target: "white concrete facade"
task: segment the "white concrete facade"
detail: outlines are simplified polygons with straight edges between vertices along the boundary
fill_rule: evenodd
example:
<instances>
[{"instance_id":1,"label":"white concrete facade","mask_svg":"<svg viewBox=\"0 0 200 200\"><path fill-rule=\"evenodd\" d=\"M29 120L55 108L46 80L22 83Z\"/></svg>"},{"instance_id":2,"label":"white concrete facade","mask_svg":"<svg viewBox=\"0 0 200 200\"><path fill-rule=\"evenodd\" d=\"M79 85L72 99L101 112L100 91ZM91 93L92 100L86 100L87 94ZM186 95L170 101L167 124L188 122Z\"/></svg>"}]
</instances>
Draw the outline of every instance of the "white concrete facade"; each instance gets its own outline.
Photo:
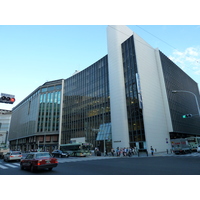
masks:
<instances>
[{"instance_id":1,"label":"white concrete facade","mask_svg":"<svg viewBox=\"0 0 200 200\"><path fill-rule=\"evenodd\" d=\"M110 90L111 117L112 127L112 136L113 148L120 147L129 147L129 139L127 115L126 100L124 82L123 64L122 59L121 44L125 41L133 34L134 38L136 56L138 72L140 77L140 83L143 102L143 114L146 142L145 146L149 152L151 146L159 152L164 151L167 149L171 149L169 132L172 131L172 127L164 80L160 58L158 50L154 49L147 43L127 27L125 26L108 26L107 30L108 50L108 58Z\"/></svg>"},{"instance_id":2,"label":"white concrete facade","mask_svg":"<svg viewBox=\"0 0 200 200\"><path fill-rule=\"evenodd\" d=\"M134 33L127 27L125 26L108 26L107 29L108 56L109 76L110 98L111 114L112 132L112 136L113 148L122 147L129 147L129 146L128 123L127 118L126 99L125 94L123 66L122 58L121 43L123 43L129 37Z\"/></svg>"},{"instance_id":3,"label":"white concrete facade","mask_svg":"<svg viewBox=\"0 0 200 200\"><path fill-rule=\"evenodd\" d=\"M146 142L146 147L149 151L151 146L159 152L164 151L167 149L171 149L169 131L172 131L171 117L170 117L168 101L167 100L166 90L164 80L160 58L158 50L153 48L142 39L138 35L134 34L134 38L136 54L136 58L137 62L138 72L140 76L140 81L142 94L143 104L143 116L145 132Z\"/></svg>"}]
</instances>

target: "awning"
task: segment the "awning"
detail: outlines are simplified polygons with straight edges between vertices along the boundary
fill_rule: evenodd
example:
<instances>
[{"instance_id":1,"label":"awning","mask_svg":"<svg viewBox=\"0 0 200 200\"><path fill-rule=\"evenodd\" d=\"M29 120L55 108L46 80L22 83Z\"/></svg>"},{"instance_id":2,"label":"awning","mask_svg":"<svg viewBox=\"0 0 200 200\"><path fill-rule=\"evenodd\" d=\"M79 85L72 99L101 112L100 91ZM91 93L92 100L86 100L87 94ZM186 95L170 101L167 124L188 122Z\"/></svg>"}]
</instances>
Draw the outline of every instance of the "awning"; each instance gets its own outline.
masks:
<instances>
[{"instance_id":1,"label":"awning","mask_svg":"<svg viewBox=\"0 0 200 200\"><path fill-rule=\"evenodd\" d=\"M107 124L102 124L100 125L96 140L99 141L101 141L105 139L106 140L110 141L112 139L111 128L111 123L105 123Z\"/></svg>"}]
</instances>

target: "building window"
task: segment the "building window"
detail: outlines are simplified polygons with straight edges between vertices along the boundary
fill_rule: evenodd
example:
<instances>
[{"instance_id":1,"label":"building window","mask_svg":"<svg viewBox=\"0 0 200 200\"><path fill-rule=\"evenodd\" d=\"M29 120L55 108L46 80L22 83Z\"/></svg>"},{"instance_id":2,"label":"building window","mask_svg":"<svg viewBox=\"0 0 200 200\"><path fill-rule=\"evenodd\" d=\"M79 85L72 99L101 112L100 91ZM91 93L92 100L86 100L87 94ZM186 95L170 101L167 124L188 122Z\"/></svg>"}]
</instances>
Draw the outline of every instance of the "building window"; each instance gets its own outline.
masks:
<instances>
[{"instance_id":1,"label":"building window","mask_svg":"<svg viewBox=\"0 0 200 200\"><path fill-rule=\"evenodd\" d=\"M138 73L134 44L134 39L132 35L130 38L123 43L122 44L122 54L123 62L125 86L126 97L127 107L128 120L129 128L129 135L130 143L135 144L133 143L141 141L144 142L145 140L145 136L144 131L143 120L142 107L141 96L138 95L138 90L139 88L137 84L139 80L138 79Z\"/></svg>"},{"instance_id":2,"label":"building window","mask_svg":"<svg viewBox=\"0 0 200 200\"><path fill-rule=\"evenodd\" d=\"M54 142L58 142L58 136L56 135L57 136L52 136L52 141Z\"/></svg>"},{"instance_id":3,"label":"building window","mask_svg":"<svg viewBox=\"0 0 200 200\"><path fill-rule=\"evenodd\" d=\"M59 124L60 118L60 106L61 92L59 91L51 91L54 89L61 89L61 85L57 85L57 86L48 87L48 90L42 90L47 92L42 94L41 93L40 100L39 111L38 120L38 124L37 131L39 132L48 131L46 132L58 131Z\"/></svg>"},{"instance_id":4,"label":"building window","mask_svg":"<svg viewBox=\"0 0 200 200\"><path fill-rule=\"evenodd\" d=\"M30 113L31 103L31 99L28 104L28 116Z\"/></svg>"},{"instance_id":5,"label":"building window","mask_svg":"<svg viewBox=\"0 0 200 200\"><path fill-rule=\"evenodd\" d=\"M44 140L44 136L39 136L38 140L40 141L38 142L43 142Z\"/></svg>"},{"instance_id":6,"label":"building window","mask_svg":"<svg viewBox=\"0 0 200 200\"><path fill-rule=\"evenodd\" d=\"M99 129L100 125L103 124L103 114L104 116L104 123L111 123L110 114L110 106L109 91L108 68L108 58L109 57L105 56L91 66L69 78L65 80L63 102L63 113L62 128L61 143L69 143L71 138L81 137L85 137L87 142L92 143L95 147L96 143L96 132L92 131L94 129ZM102 108L106 108L104 114Z\"/></svg>"},{"instance_id":7,"label":"building window","mask_svg":"<svg viewBox=\"0 0 200 200\"><path fill-rule=\"evenodd\" d=\"M50 142L51 140L51 136L46 136L46 142Z\"/></svg>"}]
</instances>

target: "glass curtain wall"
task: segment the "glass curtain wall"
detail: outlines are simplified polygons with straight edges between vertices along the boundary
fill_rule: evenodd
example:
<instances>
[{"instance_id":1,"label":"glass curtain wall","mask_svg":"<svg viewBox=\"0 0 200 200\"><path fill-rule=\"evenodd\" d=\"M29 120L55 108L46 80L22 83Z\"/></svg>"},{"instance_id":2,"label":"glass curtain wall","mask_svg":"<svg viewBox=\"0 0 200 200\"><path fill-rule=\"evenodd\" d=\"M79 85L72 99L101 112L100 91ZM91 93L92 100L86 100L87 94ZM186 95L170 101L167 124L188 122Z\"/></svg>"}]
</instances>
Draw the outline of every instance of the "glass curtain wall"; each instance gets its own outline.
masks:
<instances>
[{"instance_id":1,"label":"glass curtain wall","mask_svg":"<svg viewBox=\"0 0 200 200\"><path fill-rule=\"evenodd\" d=\"M126 94L127 112L128 118L129 132L130 146L132 147L136 146L136 143L138 143L140 149L144 148L145 137L143 121L142 104L141 97L139 93L138 94L139 84L139 77L137 67L135 51L134 44L134 39L132 35L130 38L123 43L122 44L122 48L123 66L124 70L125 90Z\"/></svg>"},{"instance_id":2,"label":"glass curtain wall","mask_svg":"<svg viewBox=\"0 0 200 200\"><path fill-rule=\"evenodd\" d=\"M200 135L200 127L199 122L197 105L194 96L190 94L186 93L175 93L177 94L172 93L172 90L182 90L189 91L195 94L198 100L198 101L200 105L200 100L198 84L193 80L181 69L166 56L160 51L160 55L162 66L165 83L168 100L171 116L172 123L173 127L173 132L169 134L171 138L184 137L186 137L196 135ZM182 116L190 113L194 115L192 118L184 119Z\"/></svg>"},{"instance_id":3,"label":"glass curtain wall","mask_svg":"<svg viewBox=\"0 0 200 200\"><path fill-rule=\"evenodd\" d=\"M76 138L85 137L86 142L89 142L96 146L96 139L98 131L93 130L99 128L101 124L110 122L110 106L109 91L108 68L108 60L107 55L101 59L89 67L82 71L77 73L71 77L65 80L64 89L63 113L62 128L62 132L61 143L64 144L69 143L71 138Z\"/></svg>"},{"instance_id":4,"label":"glass curtain wall","mask_svg":"<svg viewBox=\"0 0 200 200\"><path fill-rule=\"evenodd\" d=\"M58 86L54 86L43 88L41 90L40 101L39 108L39 112L38 121L37 132L51 132L58 131L59 127L60 108L61 90L61 85L56 85Z\"/></svg>"}]
</instances>

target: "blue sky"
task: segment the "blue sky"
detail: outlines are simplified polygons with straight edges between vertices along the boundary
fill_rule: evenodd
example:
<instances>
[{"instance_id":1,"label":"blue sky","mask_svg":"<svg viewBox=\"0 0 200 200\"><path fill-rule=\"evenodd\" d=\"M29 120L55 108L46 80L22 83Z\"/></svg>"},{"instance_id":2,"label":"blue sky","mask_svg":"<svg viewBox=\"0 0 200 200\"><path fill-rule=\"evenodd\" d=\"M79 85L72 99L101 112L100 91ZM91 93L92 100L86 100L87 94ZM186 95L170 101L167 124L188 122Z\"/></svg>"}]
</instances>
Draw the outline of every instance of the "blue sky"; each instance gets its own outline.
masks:
<instances>
[{"instance_id":1,"label":"blue sky","mask_svg":"<svg viewBox=\"0 0 200 200\"><path fill-rule=\"evenodd\" d=\"M64 78L65 79L71 76L75 70L82 70L89 66L105 55L107 54L106 25L45 25L0 25L0 66L1 71L0 86L0 92L10 94L14 94L16 98L16 102L12 105L0 103L0 109L11 109L15 106L34 90L39 86L48 81ZM134 31L154 48L158 48L169 57L200 85L200 26L196 25L128 25L128 27Z\"/></svg>"}]
</instances>

